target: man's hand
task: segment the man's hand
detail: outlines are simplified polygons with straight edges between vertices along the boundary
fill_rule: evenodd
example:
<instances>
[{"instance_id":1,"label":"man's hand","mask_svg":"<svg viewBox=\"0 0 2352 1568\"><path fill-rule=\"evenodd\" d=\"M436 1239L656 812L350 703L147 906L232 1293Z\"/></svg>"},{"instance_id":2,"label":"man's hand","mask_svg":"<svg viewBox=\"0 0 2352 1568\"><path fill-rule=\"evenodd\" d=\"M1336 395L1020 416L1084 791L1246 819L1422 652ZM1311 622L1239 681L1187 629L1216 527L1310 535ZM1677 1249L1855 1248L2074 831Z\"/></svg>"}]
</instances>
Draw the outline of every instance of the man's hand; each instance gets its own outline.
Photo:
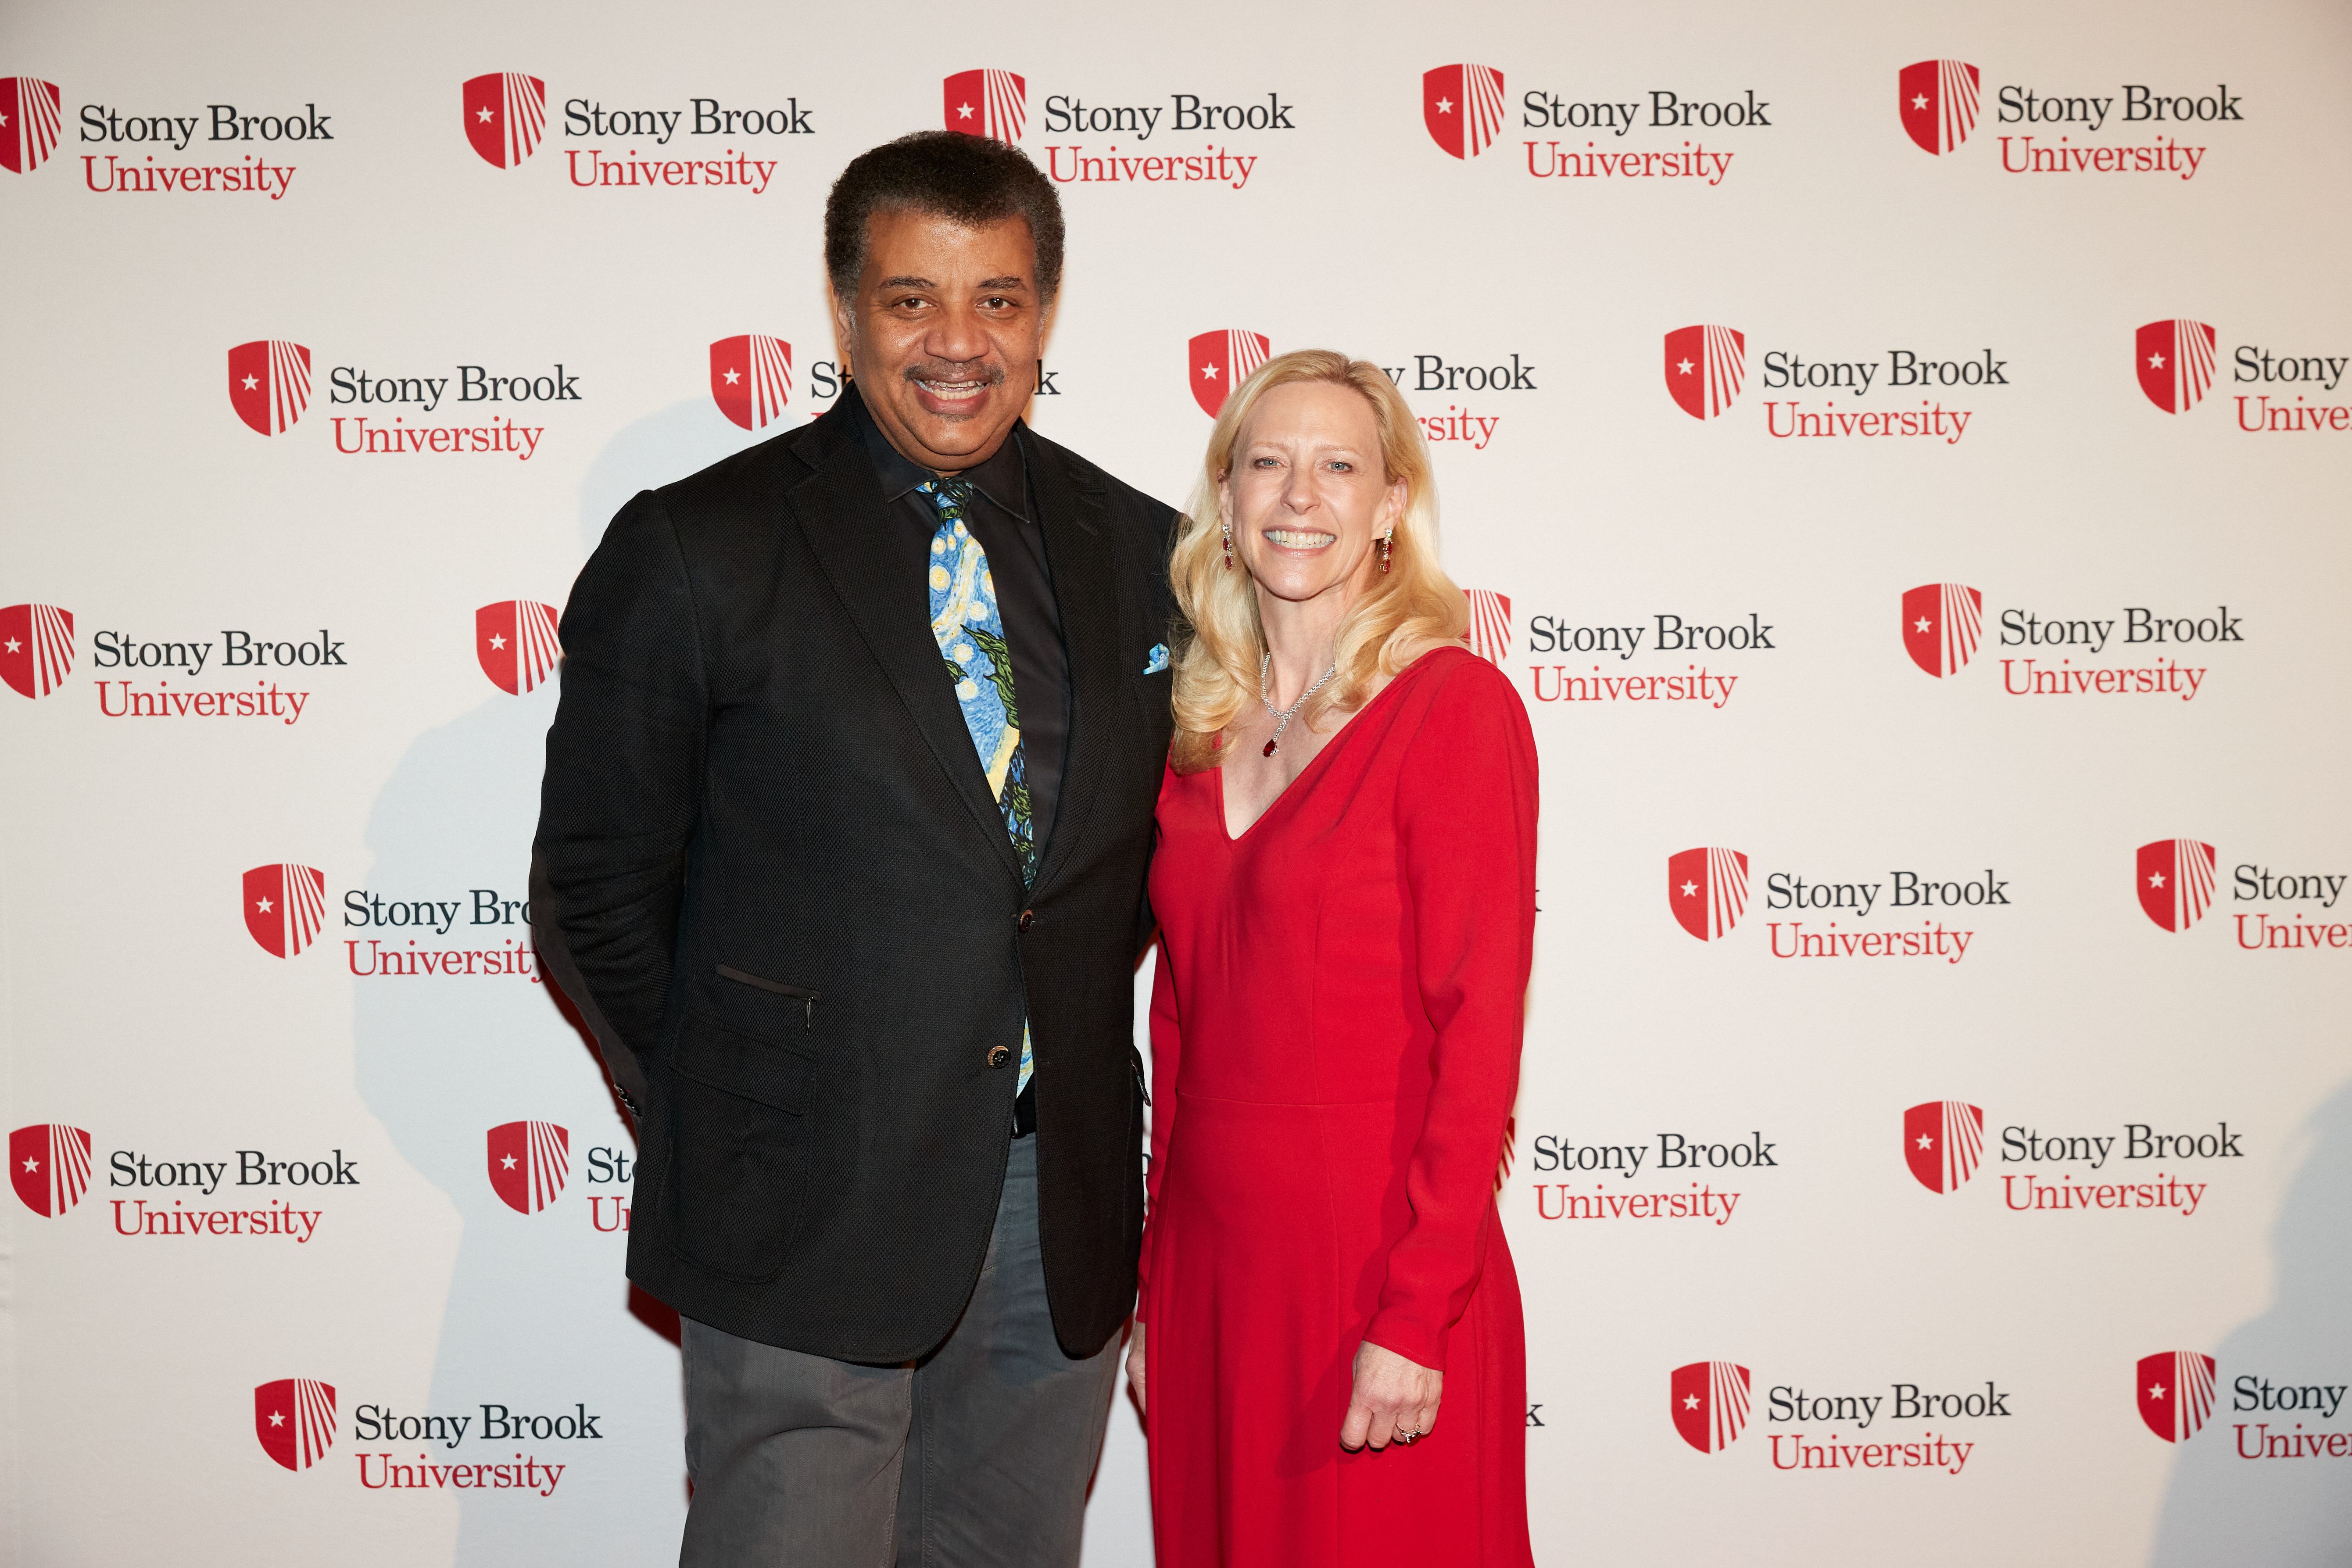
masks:
<instances>
[{"instance_id":1,"label":"man's hand","mask_svg":"<svg viewBox=\"0 0 2352 1568\"><path fill-rule=\"evenodd\" d=\"M1360 1343L1354 1363L1352 1397L1340 1432L1340 1446L1352 1452L1365 1447L1381 1450L1393 1440L1408 1443L1433 1429L1441 1396L1443 1373L1420 1365L1368 1340ZM1140 1397L1139 1343L1138 1351L1130 1352L1130 1372Z\"/></svg>"},{"instance_id":2,"label":"man's hand","mask_svg":"<svg viewBox=\"0 0 2352 1568\"><path fill-rule=\"evenodd\" d=\"M1138 1322L1133 1325L1132 1334L1125 1363L1126 1372L1131 1392L1139 1414L1146 1408L1146 1378L1145 1324Z\"/></svg>"}]
</instances>

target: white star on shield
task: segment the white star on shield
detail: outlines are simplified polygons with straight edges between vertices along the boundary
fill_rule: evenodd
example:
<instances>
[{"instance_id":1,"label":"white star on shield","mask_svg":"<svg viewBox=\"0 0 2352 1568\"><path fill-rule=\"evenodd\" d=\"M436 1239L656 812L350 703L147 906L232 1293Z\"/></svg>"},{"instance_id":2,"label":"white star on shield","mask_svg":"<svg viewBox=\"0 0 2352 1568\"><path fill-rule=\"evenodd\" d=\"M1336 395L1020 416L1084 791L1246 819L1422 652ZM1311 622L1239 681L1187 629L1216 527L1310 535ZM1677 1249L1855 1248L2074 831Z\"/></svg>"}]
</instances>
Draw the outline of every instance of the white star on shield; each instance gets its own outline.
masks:
<instances>
[{"instance_id":1,"label":"white star on shield","mask_svg":"<svg viewBox=\"0 0 2352 1568\"><path fill-rule=\"evenodd\" d=\"M25 1170L28 1174L38 1171L38 1163L37 1159L29 1156L24 1162Z\"/></svg>"},{"instance_id":2,"label":"white star on shield","mask_svg":"<svg viewBox=\"0 0 2352 1568\"><path fill-rule=\"evenodd\" d=\"M5 651L11 654L19 652L22 645L16 640L12 638L5 645Z\"/></svg>"},{"instance_id":3,"label":"white star on shield","mask_svg":"<svg viewBox=\"0 0 2352 1568\"><path fill-rule=\"evenodd\" d=\"M1216 365L1213 364L1204 364L1202 368L1202 373L1204 379L1214 380L1217 374Z\"/></svg>"},{"instance_id":4,"label":"white star on shield","mask_svg":"<svg viewBox=\"0 0 2352 1568\"><path fill-rule=\"evenodd\" d=\"M492 111L487 107L483 107L478 112L478 118L480 122L488 124L492 119Z\"/></svg>"},{"instance_id":5,"label":"white star on shield","mask_svg":"<svg viewBox=\"0 0 2352 1568\"><path fill-rule=\"evenodd\" d=\"M271 912L272 904L270 900L266 897L257 901L257 912L265 913Z\"/></svg>"},{"instance_id":6,"label":"white star on shield","mask_svg":"<svg viewBox=\"0 0 2352 1568\"><path fill-rule=\"evenodd\" d=\"M1923 1133L1918 1137L1917 1143L1920 1150L1925 1151L1932 1147L1933 1142L1930 1136Z\"/></svg>"},{"instance_id":7,"label":"white star on shield","mask_svg":"<svg viewBox=\"0 0 2352 1568\"><path fill-rule=\"evenodd\" d=\"M1914 96L1913 106L1916 110L1925 110L1928 106L1928 99L1923 94Z\"/></svg>"},{"instance_id":8,"label":"white star on shield","mask_svg":"<svg viewBox=\"0 0 2352 1568\"><path fill-rule=\"evenodd\" d=\"M1452 106L1449 100L1442 98L1436 101L1435 107L1440 114L1449 114L1452 110Z\"/></svg>"},{"instance_id":9,"label":"white star on shield","mask_svg":"<svg viewBox=\"0 0 2352 1568\"><path fill-rule=\"evenodd\" d=\"M503 650L505 644L505 640L501 635L494 635L490 641L490 646L493 650Z\"/></svg>"},{"instance_id":10,"label":"white star on shield","mask_svg":"<svg viewBox=\"0 0 2352 1568\"><path fill-rule=\"evenodd\" d=\"M257 386L257 378L250 374L244 378L243 384L245 390L255 390Z\"/></svg>"},{"instance_id":11,"label":"white star on shield","mask_svg":"<svg viewBox=\"0 0 2352 1568\"><path fill-rule=\"evenodd\" d=\"M512 1155L502 1157L502 1169L512 1170L516 1168L517 1162Z\"/></svg>"},{"instance_id":12,"label":"white star on shield","mask_svg":"<svg viewBox=\"0 0 2352 1568\"><path fill-rule=\"evenodd\" d=\"M1686 881L1682 888L1682 896L1688 898L1695 896L1696 889L1695 882Z\"/></svg>"},{"instance_id":13,"label":"white star on shield","mask_svg":"<svg viewBox=\"0 0 2352 1568\"><path fill-rule=\"evenodd\" d=\"M2165 1397L2166 1391L2163 1384L2151 1385L2149 1392L2151 1399L2160 1400Z\"/></svg>"},{"instance_id":14,"label":"white star on shield","mask_svg":"<svg viewBox=\"0 0 2352 1568\"><path fill-rule=\"evenodd\" d=\"M2149 879L2151 887L2160 889L2165 885L2165 879L2163 874L2159 872L2155 872L2150 874Z\"/></svg>"},{"instance_id":15,"label":"white star on shield","mask_svg":"<svg viewBox=\"0 0 2352 1568\"><path fill-rule=\"evenodd\" d=\"M1915 624L1915 629L1917 633L1924 634L1930 630L1932 623L1928 618L1923 616Z\"/></svg>"},{"instance_id":16,"label":"white star on shield","mask_svg":"<svg viewBox=\"0 0 2352 1568\"><path fill-rule=\"evenodd\" d=\"M965 119L970 119L973 112L973 106L968 103L959 106L959 118Z\"/></svg>"},{"instance_id":17,"label":"white star on shield","mask_svg":"<svg viewBox=\"0 0 2352 1568\"><path fill-rule=\"evenodd\" d=\"M2150 367L2160 369L2164 367L2165 363L2164 356L2159 353L2152 353L2149 357Z\"/></svg>"},{"instance_id":18,"label":"white star on shield","mask_svg":"<svg viewBox=\"0 0 2352 1568\"><path fill-rule=\"evenodd\" d=\"M282 1414L276 1412L272 1412L270 1417L270 1423L272 1426L282 1426L283 1423Z\"/></svg>"},{"instance_id":19,"label":"white star on shield","mask_svg":"<svg viewBox=\"0 0 2352 1568\"><path fill-rule=\"evenodd\" d=\"M730 385L737 384L740 379L740 372L730 368L726 374L725 382Z\"/></svg>"},{"instance_id":20,"label":"white star on shield","mask_svg":"<svg viewBox=\"0 0 2352 1568\"><path fill-rule=\"evenodd\" d=\"M1685 1396L1685 1409L1696 1410L1700 1402L1697 1396L1694 1394Z\"/></svg>"}]
</instances>

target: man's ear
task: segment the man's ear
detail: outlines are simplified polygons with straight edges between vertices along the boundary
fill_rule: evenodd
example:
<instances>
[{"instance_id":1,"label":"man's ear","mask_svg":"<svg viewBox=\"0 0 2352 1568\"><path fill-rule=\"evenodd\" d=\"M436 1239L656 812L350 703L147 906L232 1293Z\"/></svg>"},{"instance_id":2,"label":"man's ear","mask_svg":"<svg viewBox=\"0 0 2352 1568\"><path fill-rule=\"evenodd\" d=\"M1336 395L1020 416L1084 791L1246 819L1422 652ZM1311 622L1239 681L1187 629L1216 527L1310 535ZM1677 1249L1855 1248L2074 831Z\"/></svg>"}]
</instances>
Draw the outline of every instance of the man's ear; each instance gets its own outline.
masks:
<instances>
[{"instance_id":1,"label":"man's ear","mask_svg":"<svg viewBox=\"0 0 2352 1568\"><path fill-rule=\"evenodd\" d=\"M828 279L826 289L827 301L835 330L836 360L845 378L854 378L853 348L855 338L854 301L842 297L834 288Z\"/></svg>"}]
</instances>

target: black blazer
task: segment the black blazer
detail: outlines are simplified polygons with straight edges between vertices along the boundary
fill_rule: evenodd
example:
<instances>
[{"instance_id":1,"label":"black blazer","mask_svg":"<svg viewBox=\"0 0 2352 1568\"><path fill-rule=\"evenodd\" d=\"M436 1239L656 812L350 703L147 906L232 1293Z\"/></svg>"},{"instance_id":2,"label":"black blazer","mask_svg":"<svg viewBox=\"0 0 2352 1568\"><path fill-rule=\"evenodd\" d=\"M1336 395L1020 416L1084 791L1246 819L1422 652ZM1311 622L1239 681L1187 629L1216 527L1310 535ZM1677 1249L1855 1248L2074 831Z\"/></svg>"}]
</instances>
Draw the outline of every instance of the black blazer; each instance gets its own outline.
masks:
<instances>
[{"instance_id":1,"label":"black blazer","mask_svg":"<svg viewBox=\"0 0 2352 1568\"><path fill-rule=\"evenodd\" d=\"M625 506L578 578L560 626L566 658L534 848L534 925L545 968L581 1008L616 1081L642 1110L628 1275L681 1313L743 1337L843 1360L887 1363L918 1357L945 1339L976 1283L1002 1188L1024 1015L1034 1027L1042 1253L1056 1337L1070 1353L1094 1352L1130 1311L1141 1217L1140 1061L1132 1039L1132 967L1150 928L1144 893L1156 798L1171 736L1170 674L1146 671L1171 623L1166 564L1173 512L1019 425L1071 667L1072 721L1058 815L1029 893L929 628L928 588L891 539L897 529L849 411L850 389L828 415Z\"/></svg>"}]
</instances>

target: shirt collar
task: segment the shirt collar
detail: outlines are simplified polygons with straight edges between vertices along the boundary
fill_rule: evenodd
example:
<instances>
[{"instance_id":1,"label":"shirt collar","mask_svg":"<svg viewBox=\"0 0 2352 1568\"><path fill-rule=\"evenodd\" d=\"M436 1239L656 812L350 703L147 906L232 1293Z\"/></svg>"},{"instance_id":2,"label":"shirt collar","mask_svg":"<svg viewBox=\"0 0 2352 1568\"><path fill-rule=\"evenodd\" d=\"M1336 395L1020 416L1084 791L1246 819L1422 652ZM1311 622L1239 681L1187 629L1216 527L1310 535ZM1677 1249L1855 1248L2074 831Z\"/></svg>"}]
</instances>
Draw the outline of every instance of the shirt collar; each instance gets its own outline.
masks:
<instances>
[{"instance_id":1,"label":"shirt collar","mask_svg":"<svg viewBox=\"0 0 2352 1568\"><path fill-rule=\"evenodd\" d=\"M1016 517L1027 519L1025 465L1019 447L1020 421L1016 424L993 455L959 476L971 482L995 505ZM896 502L920 485L940 477L930 469L908 458L891 445L860 396L856 404L860 432L887 500Z\"/></svg>"}]
</instances>

